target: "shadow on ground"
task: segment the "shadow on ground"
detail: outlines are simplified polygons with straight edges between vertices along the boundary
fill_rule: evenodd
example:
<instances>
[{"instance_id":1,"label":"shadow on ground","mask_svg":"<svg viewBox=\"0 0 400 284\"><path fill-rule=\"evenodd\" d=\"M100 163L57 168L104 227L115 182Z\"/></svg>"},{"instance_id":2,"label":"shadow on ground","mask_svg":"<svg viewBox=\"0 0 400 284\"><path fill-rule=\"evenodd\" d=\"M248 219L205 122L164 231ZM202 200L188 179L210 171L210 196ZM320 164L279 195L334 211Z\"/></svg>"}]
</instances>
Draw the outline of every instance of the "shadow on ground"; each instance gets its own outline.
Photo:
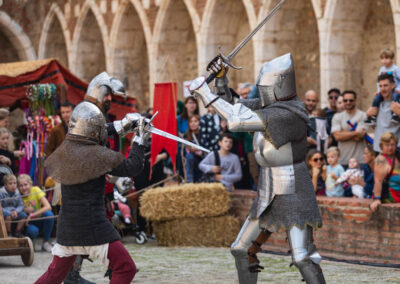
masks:
<instances>
[{"instance_id":1,"label":"shadow on ground","mask_svg":"<svg viewBox=\"0 0 400 284\"><path fill-rule=\"evenodd\" d=\"M133 282L150 284L159 283L190 283L194 284L203 283L207 284L216 283L238 283L233 259L228 248L178 248L158 247L155 242L139 245L135 244L132 238L127 238L124 243L132 256L139 270ZM322 268L328 283L400 283L400 271L393 268L383 268L328 261L322 261ZM33 283L46 269L51 261L52 256L48 253L37 251L33 265L29 267L24 267L19 256L0 257L0 283L5 284L16 284ZM276 283L280 284L301 283L301 277L296 268L288 266L291 261L290 257L266 254L260 254L259 258L265 269L259 276L259 283ZM82 275L86 278L99 284L108 283L108 279L102 277L107 269L97 260L92 263L84 261ZM35 245L36 249L41 249L38 241Z\"/></svg>"}]
</instances>

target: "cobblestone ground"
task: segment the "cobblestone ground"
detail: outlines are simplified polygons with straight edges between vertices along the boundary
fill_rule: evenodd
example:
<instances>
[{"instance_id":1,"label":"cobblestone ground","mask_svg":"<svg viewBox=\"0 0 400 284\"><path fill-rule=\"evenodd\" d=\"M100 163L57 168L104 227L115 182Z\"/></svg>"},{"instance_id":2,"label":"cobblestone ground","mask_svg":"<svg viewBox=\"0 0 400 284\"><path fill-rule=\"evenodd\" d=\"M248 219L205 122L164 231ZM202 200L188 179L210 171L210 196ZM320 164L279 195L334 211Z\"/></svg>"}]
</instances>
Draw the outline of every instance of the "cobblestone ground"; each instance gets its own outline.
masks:
<instances>
[{"instance_id":1,"label":"cobblestone ground","mask_svg":"<svg viewBox=\"0 0 400 284\"><path fill-rule=\"evenodd\" d=\"M132 239L128 239L125 244L140 270L132 283L189 283L193 284L202 283L238 283L233 260L228 248L176 248L158 247L155 242L140 245L134 244ZM350 264L338 262L323 261L322 265L327 283L400 283L400 270L392 268L384 268ZM35 260L31 267L23 266L20 256L0 257L0 284L13 284L32 283L45 271L51 260L51 254L38 251L35 255ZM266 268L259 276L259 283L301 283L301 277L295 267L289 268L290 257L267 254L262 253L259 257L261 262ZM92 263L84 261L82 275L86 278L99 284L109 282L103 276L106 269L100 262L96 260ZM36 243L36 248L40 249L40 243Z\"/></svg>"}]
</instances>

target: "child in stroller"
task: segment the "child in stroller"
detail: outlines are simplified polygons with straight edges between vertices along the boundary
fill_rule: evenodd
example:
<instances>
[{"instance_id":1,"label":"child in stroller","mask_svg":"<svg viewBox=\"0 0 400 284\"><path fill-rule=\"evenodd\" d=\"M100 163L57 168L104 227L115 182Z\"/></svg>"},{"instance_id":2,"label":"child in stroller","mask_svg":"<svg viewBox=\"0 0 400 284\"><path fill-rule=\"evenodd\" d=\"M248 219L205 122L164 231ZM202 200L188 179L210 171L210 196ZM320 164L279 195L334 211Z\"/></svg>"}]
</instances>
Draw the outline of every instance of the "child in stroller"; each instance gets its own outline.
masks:
<instances>
[{"instance_id":1,"label":"child in stroller","mask_svg":"<svg viewBox=\"0 0 400 284\"><path fill-rule=\"evenodd\" d=\"M138 202L138 198L136 194L133 194L136 190L133 182L131 178L125 177L113 177L108 181L114 184L114 189L113 196L114 198L111 202L111 207L114 212L111 220L115 227L120 231L122 236L131 233L135 236L135 240L137 244L142 244L146 243L148 239L146 233L138 230L137 220L136 215Z\"/></svg>"}]
</instances>

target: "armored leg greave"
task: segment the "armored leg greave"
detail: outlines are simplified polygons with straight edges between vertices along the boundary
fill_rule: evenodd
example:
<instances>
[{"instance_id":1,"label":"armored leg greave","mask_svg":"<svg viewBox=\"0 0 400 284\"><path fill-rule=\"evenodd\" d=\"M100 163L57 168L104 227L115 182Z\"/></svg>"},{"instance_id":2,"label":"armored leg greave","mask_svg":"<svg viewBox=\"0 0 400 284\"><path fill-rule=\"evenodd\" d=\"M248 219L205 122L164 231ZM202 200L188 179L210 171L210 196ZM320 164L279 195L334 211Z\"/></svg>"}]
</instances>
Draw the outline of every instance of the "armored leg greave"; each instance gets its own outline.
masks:
<instances>
[{"instance_id":1,"label":"armored leg greave","mask_svg":"<svg viewBox=\"0 0 400 284\"><path fill-rule=\"evenodd\" d=\"M231 253L235 258L235 262L238 274L239 282L241 284L253 284L257 283L258 273L250 273L249 268L250 263L249 261L248 250L252 244L252 241L255 241L261 231L259 227L259 223L258 219L251 220L248 218L245 222L240 231L235 241L231 247Z\"/></svg>"},{"instance_id":2,"label":"armored leg greave","mask_svg":"<svg viewBox=\"0 0 400 284\"><path fill-rule=\"evenodd\" d=\"M324 284L326 283L321 269L319 265L322 259L313 243L313 231L312 227L308 226L304 229L300 229L295 226L293 226L287 233L288 238L292 253L292 260L294 265L298 268L300 272L307 284Z\"/></svg>"}]
</instances>

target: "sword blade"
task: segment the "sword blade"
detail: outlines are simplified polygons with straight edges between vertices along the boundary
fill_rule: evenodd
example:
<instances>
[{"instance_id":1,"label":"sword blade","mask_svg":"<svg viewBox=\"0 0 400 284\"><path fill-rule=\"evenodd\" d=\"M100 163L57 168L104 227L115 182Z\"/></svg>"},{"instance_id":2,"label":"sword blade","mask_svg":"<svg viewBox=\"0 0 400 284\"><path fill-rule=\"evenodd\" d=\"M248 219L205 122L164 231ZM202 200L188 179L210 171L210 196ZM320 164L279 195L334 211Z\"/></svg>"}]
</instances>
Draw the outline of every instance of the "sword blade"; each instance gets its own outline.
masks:
<instances>
[{"instance_id":1,"label":"sword blade","mask_svg":"<svg viewBox=\"0 0 400 284\"><path fill-rule=\"evenodd\" d=\"M156 128L152 126L150 126L147 130L147 131L167 138L195 148L197 149L205 152L209 154L210 150L188 141L182 138L176 136L169 133Z\"/></svg>"},{"instance_id":2,"label":"sword blade","mask_svg":"<svg viewBox=\"0 0 400 284\"><path fill-rule=\"evenodd\" d=\"M254 35L281 7L287 0L281 0L268 14L256 27L256 28L251 31L230 53L227 58L230 60L234 58L234 57L247 43Z\"/></svg>"}]
</instances>

